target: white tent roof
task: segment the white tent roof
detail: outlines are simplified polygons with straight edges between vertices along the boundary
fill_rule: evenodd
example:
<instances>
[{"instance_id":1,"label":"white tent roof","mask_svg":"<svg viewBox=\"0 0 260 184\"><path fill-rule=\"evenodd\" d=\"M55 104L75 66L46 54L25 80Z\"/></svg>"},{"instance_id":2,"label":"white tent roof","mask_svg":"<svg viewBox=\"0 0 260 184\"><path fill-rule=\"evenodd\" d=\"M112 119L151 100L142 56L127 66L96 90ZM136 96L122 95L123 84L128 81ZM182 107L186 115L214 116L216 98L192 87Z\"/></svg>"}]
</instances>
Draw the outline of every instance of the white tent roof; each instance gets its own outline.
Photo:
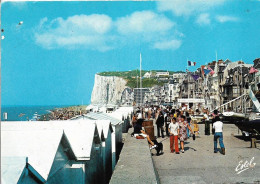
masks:
<instances>
[{"instance_id":1,"label":"white tent roof","mask_svg":"<svg viewBox=\"0 0 260 184\"><path fill-rule=\"evenodd\" d=\"M83 116L90 118L88 119L99 120L110 120L112 125L122 124L120 123L122 123L122 119L118 119L110 116L107 114L101 112L97 112L95 113L91 112L86 114ZM81 119L83 119L82 116Z\"/></svg>"},{"instance_id":2,"label":"white tent roof","mask_svg":"<svg viewBox=\"0 0 260 184\"><path fill-rule=\"evenodd\" d=\"M119 120L123 120L123 117L125 120L126 117L124 113L115 111L111 113L107 113L108 116L110 116Z\"/></svg>"},{"instance_id":3,"label":"white tent roof","mask_svg":"<svg viewBox=\"0 0 260 184\"><path fill-rule=\"evenodd\" d=\"M90 159L92 146L93 140L95 136L94 135L98 133L96 126L92 121L92 123L88 122L81 122L79 121L75 122L75 124L72 122L68 121L65 123L64 121L64 126L63 124L65 135L66 135L76 156L78 160L84 159Z\"/></svg>"},{"instance_id":4,"label":"white tent roof","mask_svg":"<svg viewBox=\"0 0 260 184\"><path fill-rule=\"evenodd\" d=\"M130 113L133 112L134 108L133 110L133 107L120 107L120 108L116 110L121 111L125 111Z\"/></svg>"},{"instance_id":5,"label":"white tent roof","mask_svg":"<svg viewBox=\"0 0 260 184\"><path fill-rule=\"evenodd\" d=\"M97 124L97 128L99 136L102 141L105 141L105 138L102 124Z\"/></svg>"},{"instance_id":6,"label":"white tent roof","mask_svg":"<svg viewBox=\"0 0 260 184\"><path fill-rule=\"evenodd\" d=\"M4 130L26 130L30 131L39 130L57 130L64 131L65 134L68 139L68 140L73 151L78 160L85 159L90 159L90 157L92 146L94 135L94 134L98 134L97 127L96 129L95 121L87 120L89 121L47 121L31 122L25 121L27 122L11 122L1 123L1 129ZM47 134L46 133L45 138Z\"/></svg>"},{"instance_id":7,"label":"white tent roof","mask_svg":"<svg viewBox=\"0 0 260 184\"><path fill-rule=\"evenodd\" d=\"M1 130L1 156L6 157L28 157L28 163L46 180L47 180L50 170L58 148L60 142L63 134L63 130L36 130L32 131L28 130L21 131L17 130L12 131L10 130Z\"/></svg>"},{"instance_id":8,"label":"white tent roof","mask_svg":"<svg viewBox=\"0 0 260 184\"><path fill-rule=\"evenodd\" d=\"M108 120L104 121L106 120L96 120L97 127L98 129L102 129L103 130L104 138L107 139L109 131L113 132L113 131L110 121Z\"/></svg>"},{"instance_id":9,"label":"white tent roof","mask_svg":"<svg viewBox=\"0 0 260 184\"><path fill-rule=\"evenodd\" d=\"M121 107L114 112L117 112L123 113L123 114L126 118L129 114L130 116L133 111L133 107Z\"/></svg>"},{"instance_id":10,"label":"white tent roof","mask_svg":"<svg viewBox=\"0 0 260 184\"><path fill-rule=\"evenodd\" d=\"M24 170L26 166L26 157L1 157L1 183L4 184L14 183L18 183L20 177L24 171Z\"/></svg>"},{"instance_id":11,"label":"white tent roof","mask_svg":"<svg viewBox=\"0 0 260 184\"><path fill-rule=\"evenodd\" d=\"M86 108L86 110L89 110L94 108L96 106L90 105L89 104Z\"/></svg>"}]
</instances>

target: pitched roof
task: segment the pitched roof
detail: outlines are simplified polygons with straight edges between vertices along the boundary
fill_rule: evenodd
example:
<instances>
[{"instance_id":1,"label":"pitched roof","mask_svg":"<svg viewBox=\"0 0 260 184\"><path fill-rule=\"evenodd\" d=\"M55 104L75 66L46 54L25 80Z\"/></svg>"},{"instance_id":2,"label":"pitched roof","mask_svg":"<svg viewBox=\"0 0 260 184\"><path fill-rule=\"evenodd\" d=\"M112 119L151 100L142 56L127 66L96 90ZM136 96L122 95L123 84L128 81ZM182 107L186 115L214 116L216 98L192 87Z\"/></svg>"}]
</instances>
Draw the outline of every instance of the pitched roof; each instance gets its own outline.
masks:
<instances>
[{"instance_id":1,"label":"pitched roof","mask_svg":"<svg viewBox=\"0 0 260 184\"><path fill-rule=\"evenodd\" d=\"M232 61L228 59L227 58L224 62L224 64L228 64L233 62Z\"/></svg>"},{"instance_id":2,"label":"pitched roof","mask_svg":"<svg viewBox=\"0 0 260 184\"><path fill-rule=\"evenodd\" d=\"M133 107L121 107L115 110L115 111L111 113L106 113L109 115L118 119L124 119L122 118L126 119L133 111Z\"/></svg>"},{"instance_id":3,"label":"pitched roof","mask_svg":"<svg viewBox=\"0 0 260 184\"><path fill-rule=\"evenodd\" d=\"M128 112L129 114L133 112L133 110L134 112L133 107L120 107L116 110L119 111Z\"/></svg>"},{"instance_id":4,"label":"pitched roof","mask_svg":"<svg viewBox=\"0 0 260 184\"><path fill-rule=\"evenodd\" d=\"M95 123L93 122L78 121L74 122L70 121L65 122L67 123L64 122L64 131L67 136L73 150L78 161L79 160L89 160L91 155L92 144L94 139L95 142L99 144L100 140L99 136L94 136L99 134Z\"/></svg>"},{"instance_id":5,"label":"pitched roof","mask_svg":"<svg viewBox=\"0 0 260 184\"><path fill-rule=\"evenodd\" d=\"M110 120L112 125L122 124L120 123L122 123L122 119L118 119L110 116L105 113L99 112L93 113L95 112L91 112L84 115L84 116L91 119L96 120ZM83 117L80 118L83 119Z\"/></svg>"},{"instance_id":6,"label":"pitched roof","mask_svg":"<svg viewBox=\"0 0 260 184\"><path fill-rule=\"evenodd\" d=\"M99 136L102 141L105 141L106 139L104 135L103 125L100 123L98 125L97 123L97 128Z\"/></svg>"},{"instance_id":7,"label":"pitched roof","mask_svg":"<svg viewBox=\"0 0 260 184\"><path fill-rule=\"evenodd\" d=\"M47 121L31 122L25 121L27 122L13 122L1 123L1 129L4 130L27 130L32 132L36 130L42 130L46 131L53 130L58 130L64 132L75 155L78 161L79 160L89 160L91 155L91 151L93 140L97 143L101 142L99 136L94 136L99 134L96 126L95 121L87 120L89 121ZM48 135L47 133L45 136Z\"/></svg>"},{"instance_id":8,"label":"pitched roof","mask_svg":"<svg viewBox=\"0 0 260 184\"><path fill-rule=\"evenodd\" d=\"M24 171L26 166L26 162L27 158L25 157L8 157L2 156L1 159L1 183L4 184L14 183L18 183L19 180Z\"/></svg>"},{"instance_id":9,"label":"pitched roof","mask_svg":"<svg viewBox=\"0 0 260 184\"><path fill-rule=\"evenodd\" d=\"M58 147L63 135L63 130L36 130L32 131L28 129L23 131L17 130L5 130L1 129L1 156L8 157L28 157L28 162L46 181L47 179L54 160Z\"/></svg>"},{"instance_id":10,"label":"pitched roof","mask_svg":"<svg viewBox=\"0 0 260 184\"><path fill-rule=\"evenodd\" d=\"M107 115L117 119L120 120L124 120L125 119L127 115L121 112L115 111L111 113L106 113Z\"/></svg>"},{"instance_id":11,"label":"pitched roof","mask_svg":"<svg viewBox=\"0 0 260 184\"><path fill-rule=\"evenodd\" d=\"M96 124L99 132L102 130L104 138L107 139L109 134L109 130L111 132L113 132L113 129L110 121L106 120L108 121L100 120L96 120Z\"/></svg>"},{"instance_id":12,"label":"pitched roof","mask_svg":"<svg viewBox=\"0 0 260 184\"><path fill-rule=\"evenodd\" d=\"M252 67L259 69L260 67L260 63L259 65L260 61L260 58L256 58L253 62L254 62L254 66Z\"/></svg>"}]
</instances>

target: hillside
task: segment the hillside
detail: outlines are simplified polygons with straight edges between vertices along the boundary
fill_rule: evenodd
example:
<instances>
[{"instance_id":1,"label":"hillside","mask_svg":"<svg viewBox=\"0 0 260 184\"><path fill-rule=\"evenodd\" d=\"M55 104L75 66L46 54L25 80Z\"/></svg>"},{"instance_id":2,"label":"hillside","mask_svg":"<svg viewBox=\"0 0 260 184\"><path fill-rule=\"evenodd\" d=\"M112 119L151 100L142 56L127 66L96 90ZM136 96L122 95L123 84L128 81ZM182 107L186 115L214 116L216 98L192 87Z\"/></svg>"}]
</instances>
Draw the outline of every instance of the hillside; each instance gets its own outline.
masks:
<instances>
[{"instance_id":1,"label":"hillside","mask_svg":"<svg viewBox=\"0 0 260 184\"><path fill-rule=\"evenodd\" d=\"M98 73L98 75L103 76L116 76L125 78L130 77L136 77L137 75L140 76L140 70L131 70L129 71L116 71L102 72ZM150 72L151 71L155 76L156 72L166 71L168 70L142 70L142 77L146 72ZM171 76L174 73L186 73L182 71L168 71Z\"/></svg>"},{"instance_id":2,"label":"hillside","mask_svg":"<svg viewBox=\"0 0 260 184\"><path fill-rule=\"evenodd\" d=\"M126 80L127 82L127 84L126 85L132 88L136 88L137 86L140 87L140 80L139 78L140 74L140 70L133 70L129 71L114 71L104 72L98 73L98 75L103 76L115 76L120 77ZM157 85L161 86L166 82L158 81L156 78L152 77L150 78L143 78L142 81L142 87L147 88L147 87L151 87ZM165 71L167 70L151 70L152 76L156 76L156 72ZM181 72L185 73L182 71L175 71L177 72L172 71L168 71L171 76L174 73ZM147 72L151 72L147 70L142 70L142 76ZM138 76L138 80L137 78Z\"/></svg>"}]
</instances>

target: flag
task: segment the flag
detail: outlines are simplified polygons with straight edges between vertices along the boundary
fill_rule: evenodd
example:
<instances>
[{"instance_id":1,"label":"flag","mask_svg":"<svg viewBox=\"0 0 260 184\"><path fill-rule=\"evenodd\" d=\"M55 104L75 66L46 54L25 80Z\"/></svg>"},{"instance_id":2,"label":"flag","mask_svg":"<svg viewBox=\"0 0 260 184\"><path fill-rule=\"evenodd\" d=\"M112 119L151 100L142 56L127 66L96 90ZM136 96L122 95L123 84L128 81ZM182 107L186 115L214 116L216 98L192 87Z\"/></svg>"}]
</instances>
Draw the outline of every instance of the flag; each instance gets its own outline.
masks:
<instances>
[{"instance_id":1,"label":"flag","mask_svg":"<svg viewBox=\"0 0 260 184\"><path fill-rule=\"evenodd\" d=\"M200 76L199 75L195 75L191 74L191 75L195 81L199 79Z\"/></svg>"},{"instance_id":2,"label":"flag","mask_svg":"<svg viewBox=\"0 0 260 184\"><path fill-rule=\"evenodd\" d=\"M209 67L208 68L211 72L210 73L211 75L215 74L214 70Z\"/></svg>"},{"instance_id":3,"label":"flag","mask_svg":"<svg viewBox=\"0 0 260 184\"><path fill-rule=\"evenodd\" d=\"M186 70L187 74L192 76L192 78L196 81L200 76L199 75L195 75L191 73L187 68Z\"/></svg>"},{"instance_id":4,"label":"flag","mask_svg":"<svg viewBox=\"0 0 260 184\"><path fill-rule=\"evenodd\" d=\"M250 74L255 73L257 73L259 71L253 67L251 67L249 72Z\"/></svg>"},{"instance_id":5,"label":"flag","mask_svg":"<svg viewBox=\"0 0 260 184\"><path fill-rule=\"evenodd\" d=\"M203 69L205 74L206 75L210 73L212 71L208 69Z\"/></svg>"},{"instance_id":6,"label":"flag","mask_svg":"<svg viewBox=\"0 0 260 184\"><path fill-rule=\"evenodd\" d=\"M196 62L188 61L188 66L195 66L196 64Z\"/></svg>"}]
</instances>

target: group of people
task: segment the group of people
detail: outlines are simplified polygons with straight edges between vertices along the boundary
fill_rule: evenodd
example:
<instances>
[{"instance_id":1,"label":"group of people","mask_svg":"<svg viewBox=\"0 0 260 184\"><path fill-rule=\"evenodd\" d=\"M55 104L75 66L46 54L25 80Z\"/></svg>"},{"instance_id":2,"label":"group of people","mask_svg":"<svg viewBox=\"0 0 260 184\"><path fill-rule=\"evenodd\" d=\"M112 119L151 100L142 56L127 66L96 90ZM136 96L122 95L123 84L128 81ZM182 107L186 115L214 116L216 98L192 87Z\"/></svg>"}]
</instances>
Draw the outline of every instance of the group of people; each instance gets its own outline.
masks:
<instances>
[{"instance_id":1,"label":"group of people","mask_svg":"<svg viewBox=\"0 0 260 184\"><path fill-rule=\"evenodd\" d=\"M152 107L146 107L142 109L141 108L137 109L136 114L133 118L133 121L137 121L139 119L148 119L152 118L156 120L157 132L157 138L161 137L163 138L165 137L164 133L166 133L166 136L170 138L170 149L172 153L179 154L180 150L184 154L184 143L192 134L195 140L195 135L199 135L199 127L196 121L191 120L190 114L195 115L191 108L189 110L177 109L173 109L171 106L163 107L164 108L151 106ZM219 139L220 146L223 154L225 154L225 148L223 142L223 134L222 132L223 128L223 124L220 120L219 114L216 110L210 115L208 110L204 109L204 115L203 119L208 121L210 116L212 117L212 127L214 131L214 153L218 152L217 146L217 142ZM141 134L143 134L147 139L151 146L155 146L148 135L142 130ZM178 142L180 142L180 148L179 150ZM138 126L140 130L140 125L138 125ZM193 129L190 127L193 126Z\"/></svg>"},{"instance_id":2,"label":"group of people","mask_svg":"<svg viewBox=\"0 0 260 184\"><path fill-rule=\"evenodd\" d=\"M163 110L160 107L158 110L158 115L156 119L157 131L157 137L161 137L164 138L164 130L165 128L166 136L170 137L170 149L172 153L180 154L179 153L178 139L180 142L180 150L183 154L184 152L184 141L186 141L190 136L190 132L191 134L195 133L193 132L198 133L198 127L196 123L195 128L196 129L191 130L191 119L189 115L188 111L180 111L178 108L177 110L170 108L172 107L168 107Z\"/></svg>"}]
</instances>

